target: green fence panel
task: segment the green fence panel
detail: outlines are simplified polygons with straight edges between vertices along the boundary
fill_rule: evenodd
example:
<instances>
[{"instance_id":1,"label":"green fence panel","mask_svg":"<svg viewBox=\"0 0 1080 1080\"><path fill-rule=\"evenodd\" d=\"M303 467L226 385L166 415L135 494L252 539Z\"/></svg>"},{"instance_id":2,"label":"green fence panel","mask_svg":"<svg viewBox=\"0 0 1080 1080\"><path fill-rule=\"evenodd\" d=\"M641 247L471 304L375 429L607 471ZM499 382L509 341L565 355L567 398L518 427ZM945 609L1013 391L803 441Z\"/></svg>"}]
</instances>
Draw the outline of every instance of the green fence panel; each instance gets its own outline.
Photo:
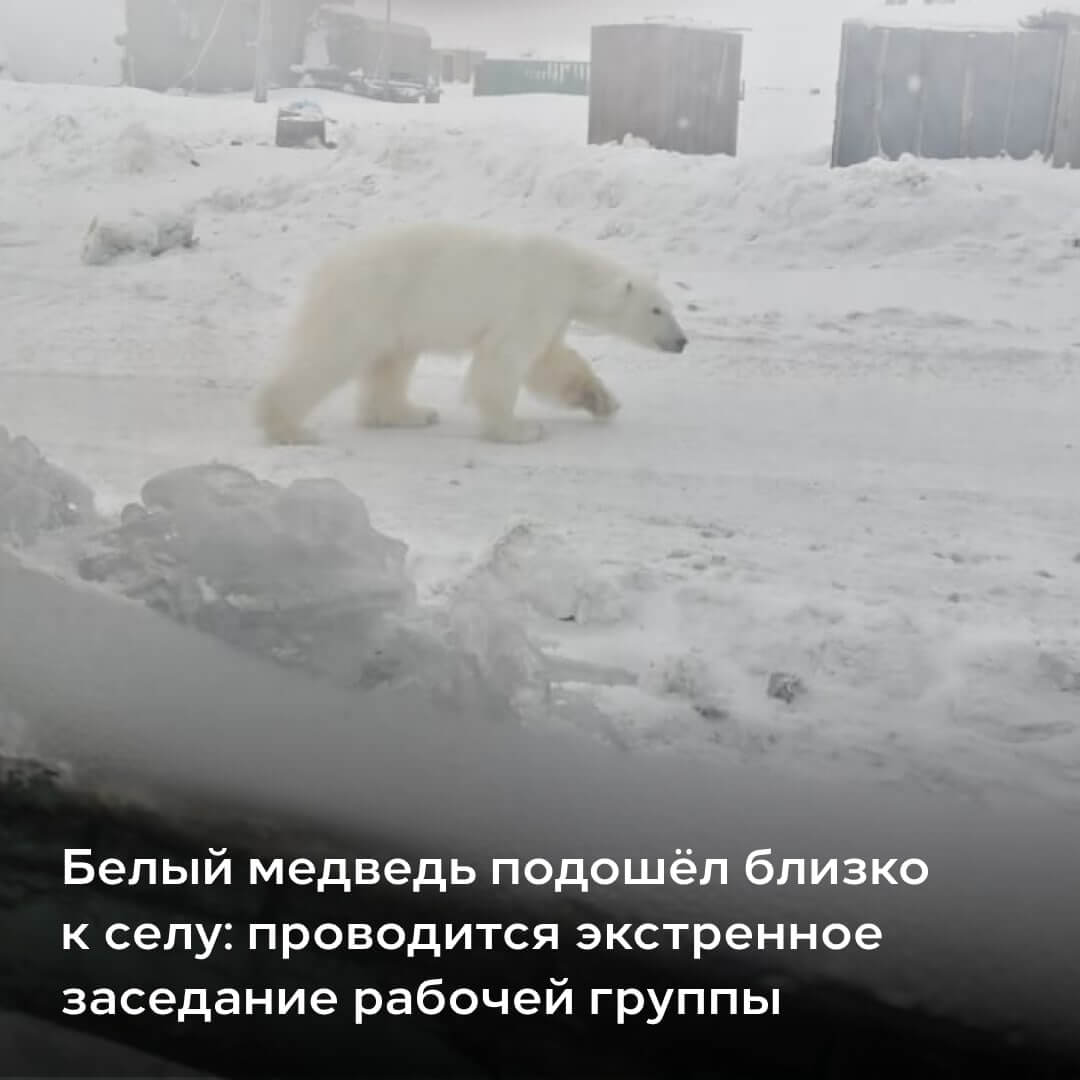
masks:
<instances>
[{"instance_id":1,"label":"green fence panel","mask_svg":"<svg viewBox=\"0 0 1080 1080\"><path fill-rule=\"evenodd\" d=\"M551 93L587 95L589 91L589 63L583 62L523 60L485 60L477 66L474 78L474 95L503 95L527 93Z\"/></svg>"}]
</instances>

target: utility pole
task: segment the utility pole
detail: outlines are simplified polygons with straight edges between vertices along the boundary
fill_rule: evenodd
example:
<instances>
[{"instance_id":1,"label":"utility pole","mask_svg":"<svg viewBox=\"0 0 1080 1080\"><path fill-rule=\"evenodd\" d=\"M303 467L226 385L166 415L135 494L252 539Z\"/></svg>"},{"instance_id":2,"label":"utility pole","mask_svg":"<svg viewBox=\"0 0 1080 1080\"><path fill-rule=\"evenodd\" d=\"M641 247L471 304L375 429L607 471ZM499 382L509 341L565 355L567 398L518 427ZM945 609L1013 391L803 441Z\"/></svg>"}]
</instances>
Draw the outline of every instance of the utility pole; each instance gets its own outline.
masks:
<instances>
[{"instance_id":1,"label":"utility pole","mask_svg":"<svg viewBox=\"0 0 1080 1080\"><path fill-rule=\"evenodd\" d=\"M268 99L268 90L272 33L271 16L271 0L259 0L254 83L254 100L258 103L265 103Z\"/></svg>"}]
</instances>

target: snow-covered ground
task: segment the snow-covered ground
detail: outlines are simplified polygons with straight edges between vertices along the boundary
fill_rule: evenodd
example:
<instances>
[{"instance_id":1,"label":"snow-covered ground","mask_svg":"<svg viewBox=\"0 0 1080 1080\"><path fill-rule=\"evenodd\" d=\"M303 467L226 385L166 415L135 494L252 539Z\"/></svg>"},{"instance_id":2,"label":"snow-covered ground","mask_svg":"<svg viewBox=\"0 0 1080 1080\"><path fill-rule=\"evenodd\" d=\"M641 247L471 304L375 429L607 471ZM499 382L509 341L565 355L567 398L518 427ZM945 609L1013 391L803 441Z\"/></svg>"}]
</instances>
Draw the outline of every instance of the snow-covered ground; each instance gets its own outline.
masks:
<instances>
[{"instance_id":1,"label":"snow-covered ground","mask_svg":"<svg viewBox=\"0 0 1080 1080\"><path fill-rule=\"evenodd\" d=\"M155 473L217 459L274 482L334 476L363 499L376 529L408 543L408 567L423 601L468 596L519 623L552 661L551 723L571 723L640 754L671 753L837 779L859 776L984 799L1012 793L1080 811L1080 181L1037 162L877 162L839 172L825 166L833 109L827 95L749 93L739 160L686 158L636 147L586 147L584 99L446 97L440 106L390 106L316 93L337 124L338 150L279 150L272 145L273 111L242 98L186 99L124 90L0 84L0 425L29 436L51 460L94 488L99 512L116 516ZM263 447L251 423L252 391L275 362L283 328L306 272L347 234L390 222L440 218L552 229L659 272L693 340L683 357L652 355L600 337L575 338L624 404L614 423L600 424L524 401L525 413L549 419L548 440L523 447L480 443L459 393L464 360L426 358L418 372L416 396L441 407L443 424L424 432L356 430L347 394L317 414L322 446ZM197 246L88 266L79 257L90 220L125 222L134 213L194 216ZM766 693L777 672L803 689L790 702Z\"/></svg>"}]
</instances>

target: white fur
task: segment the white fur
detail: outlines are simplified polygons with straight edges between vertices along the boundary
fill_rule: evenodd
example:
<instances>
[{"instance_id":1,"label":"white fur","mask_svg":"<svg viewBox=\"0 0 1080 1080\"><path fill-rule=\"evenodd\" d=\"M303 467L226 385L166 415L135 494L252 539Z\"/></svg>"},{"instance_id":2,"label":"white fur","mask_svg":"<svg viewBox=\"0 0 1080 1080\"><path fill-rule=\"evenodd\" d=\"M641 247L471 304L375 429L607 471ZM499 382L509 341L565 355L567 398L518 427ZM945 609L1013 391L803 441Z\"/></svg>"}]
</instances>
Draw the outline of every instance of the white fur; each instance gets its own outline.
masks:
<instances>
[{"instance_id":1,"label":"white fur","mask_svg":"<svg viewBox=\"0 0 1080 1080\"><path fill-rule=\"evenodd\" d=\"M268 439L278 442L308 441L301 425L308 414L328 395L352 379L361 383L360 423L385 426L420 426L437 421L436 411L409 401L408 385L421 353L472 351L473 359L467 378L468 394L483 418L485 436L500 441L529 441L543 434L539 426L514 418L521 385L603 416L614 412L614 402L597 379L605 399L574 400L567 380L595 379L583 358L562 344L569 323L576 321L657 351L681 352L687 340L666 299L652 280L554 236L510 234L483 228L434 223L393 229L360 239L329 258L314 274L291 333L286 364L258 395L257 419ZM541 365L553 367L545 377Z\"/></svg>"},{"instance_id":2,"label":"white fur","mask_svg":"<svg viewBox=\"0 0 1080 1080\"><path fill-rule=\"evenodd\" d=\"M525 386L536 396L567 407L584 409L599 419L606 419L619 410L619 402L592 370L585 357L559 340L536 360L526 376Z\"/></svg>"}]
</instances>

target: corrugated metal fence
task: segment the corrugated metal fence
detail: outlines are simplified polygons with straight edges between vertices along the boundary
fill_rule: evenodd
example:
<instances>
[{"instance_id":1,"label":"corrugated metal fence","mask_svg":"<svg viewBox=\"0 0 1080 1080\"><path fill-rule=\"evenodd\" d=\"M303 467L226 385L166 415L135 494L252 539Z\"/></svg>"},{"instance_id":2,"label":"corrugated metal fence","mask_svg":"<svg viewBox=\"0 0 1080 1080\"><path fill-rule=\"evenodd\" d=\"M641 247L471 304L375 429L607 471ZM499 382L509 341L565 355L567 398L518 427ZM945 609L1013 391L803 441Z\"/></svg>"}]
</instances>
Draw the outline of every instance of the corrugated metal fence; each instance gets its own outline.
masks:
<instances>
[{"instance_id":1,"label":"corrugated metal fence","mask_svg":"<svg viewBox=\"0 0 1080 1080\"><path fill-rule=\"evenodd\" d=\"M1080 168L1080 31L1073 30L1067 39L1065 59L1063 63L1055 138L1053 162L1056 167Z\"/></svg>"},{"instance_id":2,"label":"corrugated metal fence","mask_svg":"<svg viewBox=\"0 0 1080 1080\"><path fill-rule=\"evenodd\" d=\"M1066 50L1067 36L1057 31L970 31L884 27L849 21L844 25L832 163L842 167L880 156L895 159L906 153L928 158L1027 157L1037 154L1053 157L1058 141L1064 146L1063 159L1071 158L1066 144L1077 141L1076 125L1080 124L1080 90L1074 89L1071 102L1065 90L1080 79L1080 60L1075 40ZM1067 72L1064 63L1067 50L1072 60ZM1070 134L1059 135L1064 123Z\"/></svg>"},{"instance_id":3,"label":"corrugated metal fence","mask_svg":"<svg viewBox=\"0 0 1080 1080\"><path fill-rule=\"evenodd\" d=\"M589 93L589 63L567 61L515 60L484 59L476 68L474 78L474 95L503 95L527 93L547 93L585 95Z\"/></svg>"},{"instance_id":4,"label":"corrugated metal fence","mask_svg":"<svg viewBox=\"0 0 1080 1080\"><path fill-rule=\"evenodd\" d=\"M594 27L592 33L592 60L589 126L589 143L621 142L628 135L646 140L654 148L693 154L737 154L742 51L742 37L739 32L648 23Z\"/></svg>"}]
</instances>

